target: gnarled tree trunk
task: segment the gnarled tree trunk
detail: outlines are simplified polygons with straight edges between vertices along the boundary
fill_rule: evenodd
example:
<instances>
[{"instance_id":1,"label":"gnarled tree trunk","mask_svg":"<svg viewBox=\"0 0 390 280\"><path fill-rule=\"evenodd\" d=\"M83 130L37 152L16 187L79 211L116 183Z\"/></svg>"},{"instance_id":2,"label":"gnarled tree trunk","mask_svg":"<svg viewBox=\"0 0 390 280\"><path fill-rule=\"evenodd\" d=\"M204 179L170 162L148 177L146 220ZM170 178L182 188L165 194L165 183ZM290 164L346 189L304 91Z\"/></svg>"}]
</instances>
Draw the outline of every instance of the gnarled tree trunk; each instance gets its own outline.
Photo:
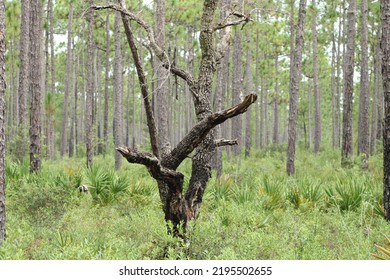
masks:
<instances>
[{"instance_id":1,"label":"gnarled tree trunk","mask_svg":"<svg viewBox=\"0 0 390 280\"><path fill-rule=\"evenodd\" d=\"M170 63L165 52L156 41L153 30L150 25L133 13L126 9L124 0L118 0L119 5L93 6L92 8L97 10L110 8L121 12L126 36L132 53L138 76L144 103L152 149L152 153L141 152L127 147L118 147L117 150L131 163L136 163L145 165L151 175L158 183L160 197L168 226L168 230L176 236L184 236L189 221L194 220L198 217L203 195L208 181L211 176L211 160L217 146L229 145L233 142L221 139L217 141L214 136L213 128L227 120L245 112L251 104L255 102L258 97L254 94L248 94L239 104L228 109L213 113L211 103L213 79L217 64L222 58L230 37L230 32L226 32L217 47L214 42L214 33L218 30L234 25L249 21L249 18L240 12L235 12L220 23L214 23L214 17L218 2L214 0L204 0L203 13L201 20L200 45L202 53L199 72L199 76L195 78L188 72ZM129 23L131 19L140 25L147 33L149 41L149 47L165 68L175 75L185 80L192 95L198 122L170 152L159 153L164 148L159 146L155 121L149 96L150 91L135 41L133 33ZM184 175L176 170L194 149L195 153L192 159L192 173L187 192L183 192Z\"/></svg>"}]
</instances>

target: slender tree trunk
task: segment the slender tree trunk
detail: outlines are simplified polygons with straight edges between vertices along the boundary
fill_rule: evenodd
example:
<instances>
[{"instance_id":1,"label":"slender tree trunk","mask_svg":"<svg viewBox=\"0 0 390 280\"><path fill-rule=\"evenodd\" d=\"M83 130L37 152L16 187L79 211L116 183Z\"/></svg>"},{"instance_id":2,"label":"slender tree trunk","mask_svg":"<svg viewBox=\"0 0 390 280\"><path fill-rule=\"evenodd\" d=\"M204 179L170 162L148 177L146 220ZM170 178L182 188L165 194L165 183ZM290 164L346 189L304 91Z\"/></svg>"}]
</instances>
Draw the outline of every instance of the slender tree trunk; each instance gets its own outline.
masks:
<instances>
[{"instance_id":1,"label":"slender tree trunk","mask_svg":"<svg viewBox=\"0 0 390 280\"><path fill-rule=\"evenodd\" d=\"M382 58L382 72L384 95L384 110L385 112L383 133L384 159L384 200L383 198L385 213L385 217L387 221L390 221L390 2L385 0L381 0L381 10L382 32L381 40Z\"/></svg>"},{"instance_id":2,"label":"slender tree trunk","mask_svg":"<svg viewBox=\"0 0 390 280\"><path fill-rule=\"evenodd\" d=\"M312 26L312 32L313 36L312 40L313 52L313 78L314 100L314 115L315 119L314 144L314 151L316 154L320 152L321 138L321 132L322 128L321 120L320 97L319 89L318 74L318 57L317 34L317 20L316 1L312 0L313 9Z\"/></svg>"},{"instance_id":3,"label":"slender tree trunk","mask_svg":"<svg viewBox=\"0 0 390 280\"><path fill-rule=\"evenodd\" d=\"M108 121L109 99L109 83L110 61L110 44L111 46L110 37L110 29L109 18L109 14L107 14L106 21L106 46L105 67L105 77L104 98L104 113L103 128L104 150L105 154L107 152L108 136Z\"/></svg>"},{"instance_id":4,"label":"slender tree trunk","mask_svg":"<svg viewBox=\"0 0 390 280\"><path fill-rule=\"evenodd\" d=\"M295 160L296 138L296 129L297 119L298 105L299 89L299 85L301 78L301 73L302 55L304 44L304 23L306 12L306 0L300 0L299 9L297 30L296 37L296 43L294 51L293 60L293 65L291 69L290 86L289 118L288 135L288 140L287 157L286 166L287 174L290 176L295 174Z\"/></svg>"},{"instance_id":5,"label":"slender tree trunk","mask_svg":"<svg viewBox=\"0 0 390 280\"><path fill-rule=\"evenodd\" d=\"M260 107L261 109L261 103L259 106L259 102L256 102L255 109L255 137L256 147L257 149L261 147L261 137L262 131L261 122L260 117L261 119L261 112ZM255 74L255 94L259 94L259 42L259 30L257 27L256 32L256 43Z\"/></svg>"},{"instance_id":6,"label":"slender tree trunk","mask_svg":"<svg viewBox=\"0 0 390 280\"><path fill-rule=\"evenodd\" d=\"M229 71L228 67L229 55L229 50L227 50L222 59L220 64L218 65L217 74L216 88L215 92L214 111L221 111L223 106L223 96L226 89L226 77L227 71ZM213 167L216 171L218 179L221 175L223 166L222 157L222 150L217 148L215 155L213 159ZM221 12L220 19L223 20L226 16L228 11L228 7L227 7L230 3L221 2ZM217 126L214 130L215 135L217 139L222 138L222 126ZM225 33L224 29L220 37L221 41Z\"/></svg>"},{"instance_id":7,"label":"slender tree trunk","mask_svg":"<svg viewBox=\"0 0 390 280\"><path fill-rule=\"evenodd\" d=\"M378 75L380 70L378 66L377 55L375 55L374 68L374 86L372 102L371 121L370 145L370 154L371 156L375 154L376 150L376 137L377 131L376 133L378 119L377 118L377 101L378 81L377 83Z\"/></svg>"},{"instance_id":8,"label":"slender tree trunk","mask_svg":"<svg viewBox=\"0 0 390 280\"><path fill-rule=\"evenodd\" d=\"M123 77L122 70L123 72L122 61L121 39L120 24L121 16L119 12L115 12L115 17L114 34L115 46L114 72L114 137L115 147L119 147L123 144L122 129L122 125L123 91ZM120 169L121 165L121 156L119 152L115 152L115 166L116 170Z\"/></svg>"},{"instance_id":9,"label":"slender tree trunk","mask_svg":"<svg viewBox=\"0 0 390 280\"><path fill-rule=\"evenodd\" d=\"M240 31L236 30L234 37L233 63L232 91L232 105L239 103L243 94L242 77L242 36ZM234 155L239 155L241 151L242 129L242 116L238 116L232 119L232 126L231 135L232 139L237 139L239 142L239 144L232 147L232 151Z\"/></svg>"},{"instance_id":10,"label":"slender tree trunk","mask_svg":"<svg viewBox=\"0 0 390 280\"><path fill-rule=\"evenodd\" d=\"M29 52L30 37L29 33L30 19L30 0L21 0L21 15L20 38L20 43L19 47L20 51L19 79L19 84L18 88L19 96L19 136L21 141L20 150L18 150L17 156L19 160L23 159L27 152L27 140L28 118L28 113L27 100L29 89Z\"/></svg>"},{"instance_id":11,"label":"slender tree trunk","mask_svg":"<svg viewBox=\"0 0 390 280\"><path fill-rule=\"evenodd\" d=\"M264 125L264 144L266 148L269 144L269 125L268 106L268 89L267 85L268 81L266 74L265 73L263 78L262 76L261 85L262 93L261 93L263 97L263 109L264 119L263 117ZM264 59L266 58L263 55Z\"/></svg>"},{"instance_id":12,"label":"slender tree trunk","mask_svg":"<svg viewBox=\"0 0 390 280\"><path fill-rule=\"evenodd\" d=\"M73 83L72 81L73 87L73 105L71 101L71 106L73 107L71 115L70 131L69 146L69 156L70 158L74 156L75 148L75 139L77 118L77 108L78 88L78 80L76 74L76 67L73 67ZM79 59L75 59L76 62Z\"/></svg>"},{"instance_id":13,"label":"slender tree trunk","mask_svg":"<svg viewBox=\"0 0 390 280\"><path fill-rule=\"evenodd\" d=\"M336 147L340 149L341 135L341 112L340 108L341 100L341 77L340 79L341 73L341 58L342 60L341 47L342 41L344 41L345 26L344 21L345 23L345 16L343 16L341 20L339 20L338 32L337 47L336 70L336 99L335 103L336 107L335 117L336 129ZM344 15L345 13L345 0L343 0L342 4L342 8Z\"/></svg>"},{"instance_id":14,"label":"slender tree trunk","mask_svg":"<svg viewBox=\"0 0 390 280\"><path fill-rule=\"evenodd\" d=\"M336 97L337 99L336 93L337 89L336 88L336 80L338 77L336 79L335 74L336 62L335 63L336 57L336 52L335 31L334 24L333 22L332 29L333 30L332 37L332 47L331 68L331 80L332 100L332 148L334 149L338 146L336 145L337 131L337 123L336 118L337 120L336 113Z\"/></svg>"},{"instance_id":15,"label":"slender tree trunk","mask_svg":"<svg viewBox=\"0 0 390 280\"><path fill-rule=\"evenodd\" d=\"M93 161L93 153L92 134L93 120L92 122L93 112L92 108L93 104L93 52L94 46L93 37L93 33L94 21L93 12L92 10L87 14L88 20L88 34L87 41L88 45L87 70L87 86L86 97L85 120L85 140L86 144L87 164L86 162L87 167L92 167ZM93 0L89 0L88 2L91 7L93 4Z\"/></svg>"},{"instance_id":16,"label":"slender tree trunk","mask_svg":"<svg viewBox=\"0 0 390 280\"><path fill-rule=\"evenodd\" d=\"M42 69L42 29L41 23L42 15L42 4L40 0L35 2L31 2L30 11L30 54L29 58L30 66L30 129L29 133L30 135L30 171L35 172L39 171L41 166L41 107L42 85L42 75L41 77Z\"/></svg>"},{"instance_id":17,"label":"slender tree trunk","mask_svg":"<svg viewBox=\"0 0 390 280\"><path fill-rule=\"evenodd\" d=\"M253 83L252 62L252 53L250 47L249 48L251 41L249 32L246 33L247 45L246 65L245 78L245 92L248 93L252 93L253 91ZM251 108L249 107L247 113L246 111L245 120L245 157L249 157L252 143L251 130Z\"/></svg>"},{"instance_id":18,"label":"slender tree trunk","mask_svg":"<svg viewBox=\"0 0 390 280\"><path fill-rule=\"evenodd\" d=\"M5 181L5 128L5 92L6 88L5 65L6 39L5 28L5 3L3 0L0 4L0 247L2 243L6 238L6 230L5 225L6 219L5 196L5 188L6 190Z\"/></svg>"},{"instance_id":19,"label":"slender tree trunk","mask_svg":"<svg viewBox=\"0 0 390 280\"><path fill-rule=\"evenodd\" d=\"M64 94L64 98L62 118L61 133L61 141L60 154L62 158L67 152L68 137L67 133L69 120L68 119L68 109L70 86L71 82L72 64L72 31L73 9L73 5L71 2L69 5L68 23L67 32L67 49L66 70L65 87Z\"/></svg>"},{"instance_id":20,"label":"slender tree trunk","mask_svg":"<svg viewBox=\"0 0 390 280\"><path fill-rule=\"evenodd\" d=\"M361 9L362 17L361 47L361 78L359 112L358 139L358 153L361 153L368 157L369 153L369 95L369 85L368 62L368 5L367 0L362 0L362 11Z\"/></svg>"},{"instance_id":21,"label":"slender tree trunk","mask_svg":"<svg viewBox=\"0 0 390 280\"><path fill-rule=\"evenodd\" d=\"M276 54L275 59L275 95L273 105L274 109L273 114L274 119L273 122L273 144L278 145L279 143L279 90L278 71L279 58L278 54Z\"/></svg>"},{"instance_id":22,"label":"slender tree trunk","mask_svg":"<svg viewBox=\"0 0 390 280\"><path fill-rule=\"evenodd\" d=\"M352 120L353 98L353 86L354 64L355 47L356 21L356 0L349 0L348 16L348 20L347 47L344 60L344 88L343 111L343 126L342 149L342 162L343 164L347 163L352 155L353 151L353 139Z\"/></svg>"}]
</instances>

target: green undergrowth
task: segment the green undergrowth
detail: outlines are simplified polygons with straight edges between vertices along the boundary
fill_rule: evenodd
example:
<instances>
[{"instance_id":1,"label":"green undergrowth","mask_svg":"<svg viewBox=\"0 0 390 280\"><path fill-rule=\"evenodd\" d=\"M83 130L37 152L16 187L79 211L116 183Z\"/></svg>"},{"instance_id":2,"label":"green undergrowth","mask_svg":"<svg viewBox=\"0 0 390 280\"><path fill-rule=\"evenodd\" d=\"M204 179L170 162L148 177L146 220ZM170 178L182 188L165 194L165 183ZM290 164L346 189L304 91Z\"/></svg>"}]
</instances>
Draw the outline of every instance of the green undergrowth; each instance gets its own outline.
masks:
<instances>
[{"instance_id":1,"label":"green undergrowth","mask_svg":"<svg viewBox=\"0 0 390 280\"><path fill-rule=\"evenodd\" d=\"M298 151L296 165L297 174L293 178L285 175L285 153L283 148L273 147L266 150L254 151L248 159L224 158L223 175L219 178L212 177L205 192L199 219L191 225L188 234L188 242L183 242L167 235L156 184L143 166L124 163L120 171L113 171L114 162L112 157L95 157L93 169L85 169L83 160L67 159L55 162L44 162L42 170L39 174L29 174L28 162L16 163L7 160L6 172L7 188L7 238L0 250L0 259L321 259L371 259L378 255L377 248L386 248L389 226L383 218L382 158L378 155L370 158L368 171L361 171L359 158L353 160L348 169L343 169L337 152L323 152L317 156L302 150ZM186 160L180 168L185 176L185 188L188 184L191 170L190 160ZM79 192L80 185L88 186L89 192Z\"/></svg>"}]
</instances>

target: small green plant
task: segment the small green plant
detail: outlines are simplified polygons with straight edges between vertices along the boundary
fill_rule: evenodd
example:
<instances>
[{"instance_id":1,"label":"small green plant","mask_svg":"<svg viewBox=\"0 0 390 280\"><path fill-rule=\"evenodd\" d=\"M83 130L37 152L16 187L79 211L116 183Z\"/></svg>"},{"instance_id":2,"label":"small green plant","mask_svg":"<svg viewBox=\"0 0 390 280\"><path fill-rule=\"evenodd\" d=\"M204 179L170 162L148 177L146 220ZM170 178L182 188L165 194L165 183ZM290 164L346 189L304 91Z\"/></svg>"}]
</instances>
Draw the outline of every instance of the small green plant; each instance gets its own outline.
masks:
<instances>
[{"instance_id":1,"label":"small green plant","mask_svg":"<svg viewBox=\"0 0 390 280\"><path fill-rule=\"evenodd\" d=\"M107 171L102 168L97 166L93 166L92 168L87 169L85 175L87 183L90 187L90 192L94 201L97 203L105 205L114 201L118 199L121 194L127 191L129 184L127 178L119 175L113 171Z\"/></svg>"},{"instance_id":2,"label":"small green plant","mask_svg":"<svg viewBox=\"0 0 390 280\"><path fill-rule=\"evenodd\" d=\"M246 185L242 186L236 186L236 187L233 191L233 195L236 202L240 204L243 204L250 201L253 201L254 197L254 195L250 188Z\"/></svg>"},{"instance_id":3,"label":"small green plant","mask_svg":"<svg viewBox=\"0 0 390 280\"><path fill-rule=\"evenodd\" d=\"M326 194L327 194L329 203L337 207L342 211L353 211L357 209L361 204L363 200L363 197L366 192L366 188L364 182L354 178L348 177L345 183L340 179L335 188L329 188L325 190Z\"/></svg>"},{"instance_id":4,"label":"small green plant","mask_svg":"<svg viewBox=\"0 0 390 280\"><path fill-rule=\"evenodd\" d=\"M263 207L268 210L273 210L284 207L284 192L282 183L279 181L274 179L270 179L268 176L264 176L263 179L263 186L261 186L259 190L260 194L261 195L265 194L264 200Z\"/></svg>"}]
</instances>

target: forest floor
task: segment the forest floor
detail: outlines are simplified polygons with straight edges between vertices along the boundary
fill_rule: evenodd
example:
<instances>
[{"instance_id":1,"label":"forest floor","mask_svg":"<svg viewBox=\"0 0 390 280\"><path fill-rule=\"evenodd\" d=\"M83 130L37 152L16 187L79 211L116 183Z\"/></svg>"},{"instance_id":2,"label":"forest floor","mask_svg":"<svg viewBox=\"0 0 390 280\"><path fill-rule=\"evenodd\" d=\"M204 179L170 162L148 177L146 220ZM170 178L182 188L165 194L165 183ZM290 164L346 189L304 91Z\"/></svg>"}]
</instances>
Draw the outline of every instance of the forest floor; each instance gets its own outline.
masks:
<instances>
[{"instance_id":1,"label":"forest floor","mask_svg":"<svg viewBox=\"0 0 390 280\"><path fill-rule=\"evenodd\" d=\"M212 178L206 190L199 219L189 230L189 243L185 244L167 235L156 184L144 167L125 163L117 173L106 166L114 166L112 157L99 156L94 159L94 169L88 170L84 169L85 158L59 160L55 162L44 162L42 170L39 174L29 174L27 161L20 164L8 160L6 174L7 240L0 249L0 259L231 259L266 259L285 260L308 259L373 259L373 254L379 254L374 244L384 245L389 232L389 224L384 220L382 203L383 191L383 159L381 155L370 157L368 171L361 171L361 159L357 157L348 169L341 168L339 152L326 151L317 156L303 149L297 150L296 177L285 176L285 149L278 147L272 147L266 150L254 151L248 159L224 159L224 171L220 179ZM189 161L179 168L186 176L184 181L188 184L191 166ZM80 193L78 187L81 183L91 186L88 193Z\"/></svg>"}]
</instances>

